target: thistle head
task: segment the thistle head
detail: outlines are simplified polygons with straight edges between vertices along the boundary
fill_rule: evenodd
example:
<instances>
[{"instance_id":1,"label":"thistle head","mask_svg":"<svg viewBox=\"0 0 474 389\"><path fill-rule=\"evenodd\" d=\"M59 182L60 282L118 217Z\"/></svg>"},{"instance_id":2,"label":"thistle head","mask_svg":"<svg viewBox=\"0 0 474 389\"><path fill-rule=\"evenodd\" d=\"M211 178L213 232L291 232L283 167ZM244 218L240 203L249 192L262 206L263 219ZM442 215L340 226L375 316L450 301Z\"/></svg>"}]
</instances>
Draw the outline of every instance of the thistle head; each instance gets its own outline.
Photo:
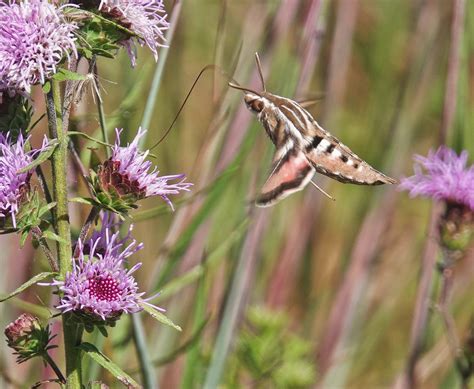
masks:
<instances>
[{"instance_id":1,"label":"thistle head","mask_svg":"<svg viewBox=\"0 0 474 389\"><path fill-rule=\"evenodd\" d=\"M456 259L463 256L470 246L474 236L474 165L468 166L468 152L464 151L458 155L452 150L442 145L438 150L429 152L428 157L415 156L414 176L402 179L400 186L401 189L409 191L411 196L423 196L444 202L445 210L439 222L440 240L441 245L450 260Z\"/></svg>"},{"instance_id":2,"label":"thistle head","mask_svg":"<svg viewBox=\"0 0 474 389\"><path fill-rule=\"evenodd\" d=\"M152 168L152 163L146 159L149 153L148 151L143 152L139 150L138 145L139 140L146 132L140 128L134 140L125 147L120 146L120 136L121 130L116 130L117 138L112 150L112 156L102 164L92 178L92 185L94 189L96 203L103 208L121 214L125 214L131 209L137 207L136 201L153 196L159 196L172 207L172 204L168 196L172 194L177 194L181 191L189 191L192 184L184 182L185 178L183 174L176 175L160 176L156 168Z\"/></svg>"},{"instance_id":3,"label":"thistle head","mask_svg":"<svg viewBox=\"0 0 474 389\"><path fill-rule=\"evenodd\" d=\"M64 13L64 7L58 7L46 0L27 0L19 2L10 1L0 3L0 89L24 93L28 93L32 85L40 83L42 84L56 72L59 64L65 57L69 59L70 53L76 54L74 32L77 26L66 19Z\"/></svg>"},{"instance_id":4,"label":"thistle head","mask_svg":"<svg viewBox=\"0 0 474 389\"><path fill-rule=\"evenodd\" d=\"M53 339L51 338L48 325L44 328L38 318L28 313L24 313L6 327L4 332L7 339L8 346L14 350L17 356L17 362L21 363L36 356L42 355L49 349L50 349L56 346L48 346L49 342Z\"/></svg>"}]
</instances>

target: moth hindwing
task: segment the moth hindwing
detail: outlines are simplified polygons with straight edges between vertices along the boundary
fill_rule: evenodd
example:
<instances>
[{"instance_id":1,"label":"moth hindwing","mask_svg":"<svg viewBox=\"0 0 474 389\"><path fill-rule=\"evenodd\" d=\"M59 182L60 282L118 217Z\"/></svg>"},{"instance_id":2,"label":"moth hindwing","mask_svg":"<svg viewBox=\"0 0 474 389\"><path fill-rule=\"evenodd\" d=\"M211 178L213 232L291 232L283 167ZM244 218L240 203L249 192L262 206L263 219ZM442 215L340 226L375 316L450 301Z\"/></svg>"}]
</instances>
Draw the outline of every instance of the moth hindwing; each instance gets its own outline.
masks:
<instances>
[{"instance_id":1,"label":"moth hindwing","mask_svg":"<svg viewBox=\"0 0 474 389\"><path fill-rule=\"evenodd\" d=\"M262 93L230 82L229 86L244 91L244 101L249 110L256 115L276 149L273 160L271 173L256 199L256 206L270 206L293 193L301 190L309 183L316 172L320 173L341 182L362 185L370 185L393 184L397 181L375 169L359 157L335 137L321 127L307 110L296 101L267 92L264 82L259 57L256 53L256 62L263 88Z\"/></svg>"}]
</instances>

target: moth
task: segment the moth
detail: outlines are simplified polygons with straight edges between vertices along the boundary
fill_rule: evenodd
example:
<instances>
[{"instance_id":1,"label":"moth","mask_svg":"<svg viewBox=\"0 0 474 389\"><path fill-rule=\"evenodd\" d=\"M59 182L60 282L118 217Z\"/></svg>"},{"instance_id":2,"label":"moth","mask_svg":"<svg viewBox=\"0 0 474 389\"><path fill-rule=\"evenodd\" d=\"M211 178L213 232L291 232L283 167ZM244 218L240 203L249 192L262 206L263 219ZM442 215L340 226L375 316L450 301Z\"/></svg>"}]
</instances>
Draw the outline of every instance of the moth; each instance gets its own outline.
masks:
<instances>
[{"instance_id":1,"label":"moth","mask_svg":"<svg viewBox=\"0 0 474 389\"><path fill-rule=\"evenodd\" d=\"M231 81L228 86L244 91L244 101L248 109L256 115L276 149L273 160L270 175L256 198L256 205L262 207L268 207L287 197L291 194L302 190L310 182L326 196L331 197L314 183L312 179L316 172L341 182L362 185L370 185L393 184L397 181L375 169L359 157L335 137L321 127L307 110L300 104L294 100L276 95L266 91L263 75L259 58L256 52L256 61L263 89L261 93L249 88L243 87Z\"/></svg>"}]
</instances>

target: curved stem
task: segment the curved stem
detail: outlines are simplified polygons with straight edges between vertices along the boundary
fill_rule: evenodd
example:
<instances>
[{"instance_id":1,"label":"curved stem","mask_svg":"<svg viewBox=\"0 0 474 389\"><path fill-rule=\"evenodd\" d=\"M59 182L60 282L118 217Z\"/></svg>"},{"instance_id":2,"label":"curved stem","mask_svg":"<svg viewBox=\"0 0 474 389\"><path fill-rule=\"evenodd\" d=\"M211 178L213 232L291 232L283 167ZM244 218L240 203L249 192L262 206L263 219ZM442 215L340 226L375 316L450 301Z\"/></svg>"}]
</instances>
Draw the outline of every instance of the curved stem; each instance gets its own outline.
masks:
<instances>
[{"instance_id":1,"label":"curved stem","mask_svg":"<svg viewBox=\"0 0 474 389\"><path fill-rule=\"evenodd\" d=\"M61 97L60 88L58 81L52 80L51 82L52 86L51 90L47 95L47 104L48 122L51 138L55 138L59 141L59 145L56 149L52 156L53 190L54 199L57 203L54 214L54 223L60 237L62 238L60 242L57 242L60 275L63 279L67 273L72 270L72 250L68 207L67 174L67 163L68 141L67 135L64 131L62 119ZM63 315L63 326L66 362L66 388L80 389L82 384L81 373L81 354L77 347L81 340L81 332L76 324L69 319L69 315Z\"/></svg>"},{"instance_id":2,"label":"curved stem","mask_svg":"<svg viewBox=\"0 0 474 389\"><path fill-rule=\"evenodd\" d=\"M66 382L66 380L59 368L54 361L46 351L43 355L43 359L47 362L56 374L61 383L65 384Z\"/></svg>"}]
</instances>

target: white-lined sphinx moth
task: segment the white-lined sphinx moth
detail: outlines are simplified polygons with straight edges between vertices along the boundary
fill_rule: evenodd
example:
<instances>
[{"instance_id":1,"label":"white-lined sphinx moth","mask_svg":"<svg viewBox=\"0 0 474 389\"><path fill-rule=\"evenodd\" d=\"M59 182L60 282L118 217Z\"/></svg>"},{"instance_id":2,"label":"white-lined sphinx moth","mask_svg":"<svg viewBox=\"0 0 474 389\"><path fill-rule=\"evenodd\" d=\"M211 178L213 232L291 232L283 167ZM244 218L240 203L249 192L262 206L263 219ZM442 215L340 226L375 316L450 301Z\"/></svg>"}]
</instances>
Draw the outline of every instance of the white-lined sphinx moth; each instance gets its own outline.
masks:
<instances>
[{"instance_id":1,"label":"white-lined sphinx moth","mask_svg":"<svg viewBox=\"0 0 474 389\"><path fill-rule=\"evenodd\" d=\"M266 90L258 54L256 52L256 62L263 88L263 92L257 92L231 82L229 86L243 91L245 104L251 112L255 113L276 148L270 175L256 199L256 205L263 207L270 206L293 193L301 190L309 183L316 172L323 174L340 182L365 185L395 184L396 180L378 171L359 157L337 139L319 125L309 112L304 109L299 103L290 99L272 94ZM323 190L318 187L321 191L327 195Z\"/></svg>"}]
</instances>

